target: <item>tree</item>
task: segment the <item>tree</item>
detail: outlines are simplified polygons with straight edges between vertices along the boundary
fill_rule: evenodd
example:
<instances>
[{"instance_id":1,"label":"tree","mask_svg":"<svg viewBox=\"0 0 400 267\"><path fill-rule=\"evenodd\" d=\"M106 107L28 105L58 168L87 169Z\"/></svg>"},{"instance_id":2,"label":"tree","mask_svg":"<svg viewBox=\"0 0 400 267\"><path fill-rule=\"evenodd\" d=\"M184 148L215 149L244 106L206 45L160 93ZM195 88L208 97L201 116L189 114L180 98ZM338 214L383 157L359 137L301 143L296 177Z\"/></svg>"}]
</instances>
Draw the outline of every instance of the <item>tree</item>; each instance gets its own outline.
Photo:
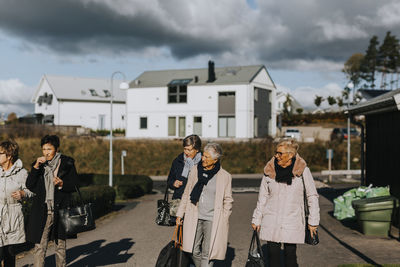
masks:
<instances>
[{"instance_id":1,"label":"tree","mask_svg":"<svg viewBox=\"0 0 400 267\"><path fill-rule=\"evenodd\" d=\"M337 104L340 108L344 105L343 97L338 97L336 98Z\"/></svg>"},{"instance_id":2,"label":"tree","mask_svg":"<svg viewBox=\"0 0 400 267\"><path fill-rule=\"evenodd\" d=\"M304 108L297 108L296 111L298 114L302 114L304 110L302 109Z\"/></svg>"},{"instance_id":3,"label":"tree","mask_svg":"<svg viewBox=\"0 0 400 267\"><path fill-rule=\"evenodd\" d=\"M361 76L360 68L361 64L365 56L361 53L355 53L345 62L344 67L342 70L345 74L348 79L349 80L354 83L355 89L360 82Z\"/></svg>"},{"instance_id":4,"label":"tree","mask_svg":"<svg viewBox=\"0 0 400 267\"><path fill-rule=\"evenodd\" d=\"M292 114L292 100L289 94L286 94L286 100L283 104L284 110L282 111L286 114Z\"/></svg>"},{"instance_id":5,"label":"tree","mask_svg":"<svg viewBox=\"0 0 400 267\"><path fill-rule=\"evenodd\" d=\"M361 78L365 80L369 85L370 88L375 88L375 74L377 65L377 61L378 51L377 47L379 44L378 38L377 36L373 36L370 40L370 42L360 66L361 76Z\"/></svg>"},{"instance_id":6,"label":"tree","mask_svg":"<svg viewBox=\"0 0 400 267\"><path fill-rule=\"evenodd\" d=\"M7 122L8 124L10 123L14 123L16 122L18 118L16 114L17 113L12 112L8 114L7 118Z\"/></svg>"},{"instance_id":7,"label":"tree","mask_svg":"<svg viewBox=\"0 0 400 267\"><path fill-rule=\"evenodd\" d=\"M387 74L392 73L390 84L392 85L394 83L393 78L393 73L397 71L400 54L399 56L399 40L388 31L381 46L379 47L377 60L377 64L378 70L382 73L381 80L381 88L385 89L388 84L387 81Z\"/></svg>"},{"instance_id":8,"label":"tree","mask_svg":"<svg viewBox=\"0 0 400 267\"><path fill-rule=\"evenodd\" d=\"M316 95L314 99L314 103L318 108L321 104L325 99L321 96Z\"/></svg>"},{"instance_id":9,"label":"tree","mask_svg":"<svg viewBox=\"0 0 400 267\"><path fill-rule=\"evenodd\" d=\"M328 96L327 100L329 105L331 106L335 104L336 104L336 99L334 97L330 96Z\"/></svg>"}]
</instances>

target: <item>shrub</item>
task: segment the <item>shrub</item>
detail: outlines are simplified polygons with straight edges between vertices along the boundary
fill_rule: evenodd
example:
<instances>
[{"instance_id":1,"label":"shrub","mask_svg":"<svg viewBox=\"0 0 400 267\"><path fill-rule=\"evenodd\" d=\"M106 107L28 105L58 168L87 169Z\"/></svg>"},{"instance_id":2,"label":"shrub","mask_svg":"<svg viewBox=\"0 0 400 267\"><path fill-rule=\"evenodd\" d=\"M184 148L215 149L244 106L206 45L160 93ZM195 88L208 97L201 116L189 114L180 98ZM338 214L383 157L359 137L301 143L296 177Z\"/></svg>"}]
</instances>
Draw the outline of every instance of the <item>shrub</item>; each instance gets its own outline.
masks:
<instances>
[{"instance_id":1,"label":"shrub","mask_svg":"<svg viewBox=\"0 0 400 267\"><path fill-rule=\"evenodd\" d=\"M117 194L117 198L121 199L134 198L139 197L145 194L151 193L153 186L153 182L151 178L147 176L143 175L119 175L113 174L113 184L115 188ZM109 174L79 174L79 182L81 185L85 185L89 184L94 185L109 185Z\"/></svg>"},{"instance_id":2,"label":"shrub","mask_svg":"<svg viewBox=\"0 0 400 267\"><path fill-rule=\"evenodd\" d=\"M115 202L116 194L115 190L113 188L106 185L96 185L92 186L82 187L80 189L83 203L93 203L93 210L92 210L94 218L98 218L112 211ZM71 201L71 206L76 206L81 204L79 196L77 192L72 194Z\"/></svg>"}]
</instances>

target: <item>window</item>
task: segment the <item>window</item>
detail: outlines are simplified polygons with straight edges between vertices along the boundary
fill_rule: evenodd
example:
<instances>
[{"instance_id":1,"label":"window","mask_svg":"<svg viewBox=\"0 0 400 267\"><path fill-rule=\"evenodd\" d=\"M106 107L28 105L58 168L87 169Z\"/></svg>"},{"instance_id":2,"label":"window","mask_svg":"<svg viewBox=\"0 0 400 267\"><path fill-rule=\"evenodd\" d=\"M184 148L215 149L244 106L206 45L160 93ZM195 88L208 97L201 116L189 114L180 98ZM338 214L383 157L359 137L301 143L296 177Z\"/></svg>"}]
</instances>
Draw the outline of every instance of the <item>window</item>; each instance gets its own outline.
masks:
<instances>
[{"instance_id":1,"label":"window","mask_svg":"<svg viewBox=\"0 0 400 267\"><path fill-rule=\"evenodd\" d=\"M100 130L104 130L105 128L105 115L101 114L99 115L98 128Z\"/></svg>"},{"instance_id":2,"label":"window","mask_svg":"<svg viewBox=\"0 0 400 267\"><path fill-rule=\"evenodd\" d=\"M203 135L202 134L202 117L194 117L193 128L193 134L195 134L199 136Z\"/></svg>"},{"instance_id":3,"label":"window","mask_svg":"<svg viewBox=\"0 0 400 267\"><path fill-rule=\"evenodd\" d=\"M168 103L187 103L187 84L188 84L193 80L191 79L178 79L176 80L172 80L168 85Z\"/></svg>"},{"instance_id":4,"label":"window","mask_svg":"<svg viewBox=\"0 0 400 267\"><path fill-rule=\"evenodd\" d=\"M185 137L186 133L185 135L186 131L185 133L186 120L185 117L179 117L179 137Z\"/></svg>"},{"instance_id":5,"label":"window","mask_svg":"<svg viewBox=\"0 0 400 267\"><path fill-rule=\"evenodd\" d=\"M254 88L254 100L257 101L258 101L259 96L259 92L258 88Z\"/></svg>"},{"instance_id":6,"label":"window","mask_svg":"<svg viewBox=\"0 0 400 267\"><path fill-rule=\"evenodd\" d=\"M235 121L235 117L224 117L220 116L219 119L219 137L235 137L235 127L236 129Z\"/></svg>"},{"instance_id":7,"label":"window","mask_svg":"<svg viewBox=\"0 0 400 267\"><path fill-rule=\"evenodd\" d=\"M176 136L176 117L168 117L168 136Z\"/></svg>"},{"instance_id":8,"label":"window","mask_svg":"<svg viewBox=\"0 0 400 267\"><path fill-rule=\"evenodd\" d=\"M140 117L140 129L147 129L147 117Z\"/></svg>"},{"instance_id":9,"label":"window","mask_svg":"<svg viewBox=\"0 0 400 267\"><path fill-rule=\"evenodd\" d=\"M254 137L258 137L258 117L255 116L254 119Z\"/></svg>"},{"instance_id":10,"label":"window","mask_svg":"<svg viewBox=\"0 0 400 267\"><path fill-rule=\"evenodd\" d=\"M178 131L178 136L181 137L185 137L186 133L186 118L184 117L168 117L168 136L176 136L177 134L177 129Z\"/></svg>"}]
</instances>

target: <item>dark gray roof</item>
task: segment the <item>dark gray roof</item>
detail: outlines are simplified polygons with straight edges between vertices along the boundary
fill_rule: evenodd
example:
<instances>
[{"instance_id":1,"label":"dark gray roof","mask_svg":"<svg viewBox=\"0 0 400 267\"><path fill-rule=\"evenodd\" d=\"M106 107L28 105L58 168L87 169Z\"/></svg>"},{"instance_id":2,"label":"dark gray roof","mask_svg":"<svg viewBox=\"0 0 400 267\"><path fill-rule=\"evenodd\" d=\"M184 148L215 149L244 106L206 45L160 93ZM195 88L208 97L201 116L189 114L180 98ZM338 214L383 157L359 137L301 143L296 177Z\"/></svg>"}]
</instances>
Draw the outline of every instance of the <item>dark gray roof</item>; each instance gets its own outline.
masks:
<instances>
[{"instance_id":1,"label":"dark gray roof","mask_svg":"<svg viewBox=\"0 0 400 267\"><path fill-rule=\"evenodd\" d=\"M353 107L348 109L348 112L352 114L368 114L379 113L387 111L397 110L397 106L396 102L394 98L396 95L400 94L400 89L396 89L384 94L377 97L371 99L365 102L360 103L357 105Z\"/></svg>"},{"instance_id":2,"label":"dark gray roof","mask_svg":"<svg viewBox=\"0 0 400 267\"><path fill-rule=\"evenodd\" d=\"M208 68L196 69L172 70L150 71L145 71L133 81L130 84L130 88L164 87L175 79L192 79L189 84L190 86L197 85L203 85L210 84L214 85L233 84L243 84L250 83L261 70L266 69L264 65L254 65L252 66L243 66L229 67L215 68L216 80L211 83L207 83L208 77ZM195 77L197 77L197 82L195 81Z\"/></svg>"},{"instance_id":3,"label":"dark gray roof","mask_svg":"<svg viewBox=\"0 0 400 267\"><path fill-rule=\"evenodd\" d=\"M55 96L58 100L76 101L101 102L110 102L110 97L104 98L105 94L103 90L111 91L110 87L111 83L110 79L92 78L73 77L65 76L48 75L44 75L38 88L33 97L34 102L40 89L41 84L46 80L53 91ZM120 85L122 81L113 79L113 84L114 102L126 102L126 91L119 89L119 85ZM94 89L99 96L94 96L90 93L90 89Z\"/></svg>"}]
</instances>

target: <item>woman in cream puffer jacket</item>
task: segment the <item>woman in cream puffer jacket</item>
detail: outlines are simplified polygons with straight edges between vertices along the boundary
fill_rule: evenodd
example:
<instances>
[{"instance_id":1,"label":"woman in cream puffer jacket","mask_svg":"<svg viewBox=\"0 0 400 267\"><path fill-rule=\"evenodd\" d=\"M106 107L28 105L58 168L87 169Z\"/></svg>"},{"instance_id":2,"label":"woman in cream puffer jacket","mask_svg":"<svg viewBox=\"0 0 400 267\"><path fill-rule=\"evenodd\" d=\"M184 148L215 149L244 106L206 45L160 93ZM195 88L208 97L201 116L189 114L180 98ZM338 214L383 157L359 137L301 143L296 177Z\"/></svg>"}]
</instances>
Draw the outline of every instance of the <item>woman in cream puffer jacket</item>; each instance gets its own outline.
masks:
<instances>
[{"instance_id":1,"label":"woman in cream puffer jacket","mask_svg":"<svg viewBox=\"0 0 400 267\"><path fill-rule=\"evenodd\" d=\"M30 197L34 194L26 188L25 183L28 173L23 167L22 162L18 157L18 144L12 141L5 141L0 144L0 259L4 261L4 266L15 266L15 255L13 255L12 245L23 243L25 242L24 218L22 210L21 200L26 197Z\"/></svg>"},{"instance_id":2,"label":"woman in cream puffer jacket","mask_svg":"<svg viewBox=\"0 0 400 267\"><path fill-rule=\"evenodd\" d=\"M313 234L316 233L319 222L319 213L318 194L310 171L305 161L297 154L298 144L292 139L286 140L280 142L277 146L274 157L266 164L260 188L257 205L253 213L252 224L253 229L260 231L260 239L267 241L267 246L269 254L268 260L270 261L269 267L280 266L280 250L283 249L285 257L285 266L297 266L296 244L303 244L305 239L304 189L305 187L309 210L308 227Z\"/></svg>"}]
</instances>

